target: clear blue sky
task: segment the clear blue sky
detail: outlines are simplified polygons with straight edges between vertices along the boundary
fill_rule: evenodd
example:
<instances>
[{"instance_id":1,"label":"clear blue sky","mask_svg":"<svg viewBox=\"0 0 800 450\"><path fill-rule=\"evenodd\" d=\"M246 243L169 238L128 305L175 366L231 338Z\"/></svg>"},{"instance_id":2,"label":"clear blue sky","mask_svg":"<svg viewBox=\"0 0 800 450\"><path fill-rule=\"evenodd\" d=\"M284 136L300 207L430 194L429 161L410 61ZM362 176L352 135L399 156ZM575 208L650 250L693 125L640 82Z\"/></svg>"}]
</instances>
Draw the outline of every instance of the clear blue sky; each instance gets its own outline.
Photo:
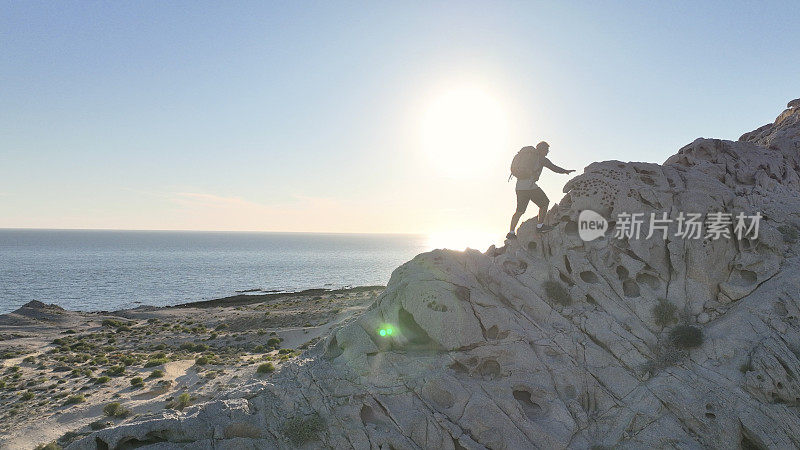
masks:
<instances>
[{"instance_id":1,"label":"clear blue sky","mask_svg":"<svg viewBox=\"0 0 800 450\"><path fill-rule=\"evenodd\" d=\"M0 11L0 227L271 230L359 232L426 232L477 231L503 234L514 205L513 184L505 183L510 159L519 147L546 138L552 145L551 159L557 164L580 170L594 160L612 159L660 162L698 136L732 139L775 118L789 100L800 96L800 46L796 43L800 11L796 2L371 2L136 2L2 1ZM427 126L442 130L462 126L452 110L486 109L472 94L486 95L501 126L482 131L466 118L463 127L467 139L484 139L485 152L466 152L464 174L453 174L442 162L454 154L428 158L437 149L420 141L420 121L442 95L454 89L460 99L434 114ZM559 201L565 176L546 175L542 182L552 201ZM430 142L448 141L445 133Z\"/></svg>"}]
</instances>

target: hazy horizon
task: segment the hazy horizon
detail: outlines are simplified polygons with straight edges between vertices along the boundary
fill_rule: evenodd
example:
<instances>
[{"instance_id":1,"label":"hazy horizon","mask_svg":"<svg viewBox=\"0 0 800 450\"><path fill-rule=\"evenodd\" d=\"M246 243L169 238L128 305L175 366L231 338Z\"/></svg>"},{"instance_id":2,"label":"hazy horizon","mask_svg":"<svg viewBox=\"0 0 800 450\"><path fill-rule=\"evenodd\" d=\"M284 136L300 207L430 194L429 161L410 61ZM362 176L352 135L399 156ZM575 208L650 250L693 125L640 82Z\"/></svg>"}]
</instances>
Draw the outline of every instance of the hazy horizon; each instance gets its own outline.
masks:
<instances>
[{"instance_id":1,"label":"hazy horizon","mask_svg":"<svg viewBox=\"0 0 800 450\"><path fill-rule=\"evenodd\" d=\"M547 139L554 164L580 171L591 162L610 159L660 162L699 136L732 139L773 120L789 99L800 97L800 51L791 42L800 11L789 2L755 4L728 2L604 5L588 3L509 3L465 2L457 4L291 3L158 3L4 2L0 25L4 31L0 76L5 90L0 101L0 155L0 228L419 234L446 236L450 241L486 242L486 236L503 237L515 205L513 183L506 182L510 160L519 147ZM544 173L541 184L553 203L560 201L567 176ZM531 206L523 221L537 213Z\"/></svg>"}]
</instances>

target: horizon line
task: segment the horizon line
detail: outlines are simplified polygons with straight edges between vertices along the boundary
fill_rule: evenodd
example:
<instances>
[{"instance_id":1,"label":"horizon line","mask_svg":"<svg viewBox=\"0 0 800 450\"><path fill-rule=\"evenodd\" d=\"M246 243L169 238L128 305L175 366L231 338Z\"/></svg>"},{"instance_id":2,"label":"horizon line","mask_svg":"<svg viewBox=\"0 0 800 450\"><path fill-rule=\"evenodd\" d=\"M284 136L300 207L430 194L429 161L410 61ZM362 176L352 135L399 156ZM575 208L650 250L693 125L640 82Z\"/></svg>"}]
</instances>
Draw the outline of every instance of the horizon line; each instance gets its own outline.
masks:
<instances>
[{"instance_id":1,"label":"horizon line","mask_svg":"<svg viewBox=\"0 0 800 450\"><path fill-rule=\"evenodd\" d=\"M31 227L0 227L0 231L109 231L132 232L184 232L199 233L203 232L222 233L262 233L285 234L318 234L341 235L398 235L414 236L429 235L434 232L346 232L324 231L287 231L265 230L220 230L180 229L128 229L106 228L53 228Z\"/></svg>"}]
</instances>

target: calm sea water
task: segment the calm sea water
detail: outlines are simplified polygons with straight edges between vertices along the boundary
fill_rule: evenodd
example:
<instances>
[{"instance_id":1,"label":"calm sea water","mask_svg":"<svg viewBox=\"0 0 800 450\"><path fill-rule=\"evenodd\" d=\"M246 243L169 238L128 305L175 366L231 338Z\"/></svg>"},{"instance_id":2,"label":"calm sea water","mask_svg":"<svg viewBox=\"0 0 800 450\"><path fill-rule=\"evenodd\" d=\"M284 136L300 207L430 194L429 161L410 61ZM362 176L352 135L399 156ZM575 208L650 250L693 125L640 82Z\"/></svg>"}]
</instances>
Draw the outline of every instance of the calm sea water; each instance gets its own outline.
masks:
<instances>
[{"instance_id":1,"label":"calm sea water","mask_svg":"<svg viewBox=\"0 0 800 450\"><path fill-rule=\"evenodd\" d=\"M419 235L354 235L332 234L208 232L64 230L0 230L0 313L8 312L33 299L75 310L110 310L147 305L161 306L234 295L238 291L253 289L292 291L311 288L386 284L393 269L427 249L427 237Z\"/></svg>"}]
</instances>

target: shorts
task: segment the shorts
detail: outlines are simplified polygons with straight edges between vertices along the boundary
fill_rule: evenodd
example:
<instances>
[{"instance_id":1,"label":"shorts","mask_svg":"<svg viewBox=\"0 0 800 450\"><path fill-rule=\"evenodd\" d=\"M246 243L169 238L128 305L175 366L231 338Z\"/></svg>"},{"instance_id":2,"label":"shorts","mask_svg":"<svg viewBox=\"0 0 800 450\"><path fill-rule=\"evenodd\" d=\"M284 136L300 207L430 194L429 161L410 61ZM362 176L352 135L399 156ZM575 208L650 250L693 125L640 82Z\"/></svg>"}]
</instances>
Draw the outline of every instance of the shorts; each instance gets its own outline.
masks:
<instances>
[{"instance_id":1,"label":"shorts","mask_svg":"<svg viewBox=\"0 0 800 450\"><path fill-rule=\"evenodd\" d=\"M516 190L517 200L517 204L516 213L523 213L526 211L528 203L532 201L539 207L540 211L544 209L545 211L549 204L549 199L541 188L538 187L531 190Z\"/></svg>"}]
</instances>

